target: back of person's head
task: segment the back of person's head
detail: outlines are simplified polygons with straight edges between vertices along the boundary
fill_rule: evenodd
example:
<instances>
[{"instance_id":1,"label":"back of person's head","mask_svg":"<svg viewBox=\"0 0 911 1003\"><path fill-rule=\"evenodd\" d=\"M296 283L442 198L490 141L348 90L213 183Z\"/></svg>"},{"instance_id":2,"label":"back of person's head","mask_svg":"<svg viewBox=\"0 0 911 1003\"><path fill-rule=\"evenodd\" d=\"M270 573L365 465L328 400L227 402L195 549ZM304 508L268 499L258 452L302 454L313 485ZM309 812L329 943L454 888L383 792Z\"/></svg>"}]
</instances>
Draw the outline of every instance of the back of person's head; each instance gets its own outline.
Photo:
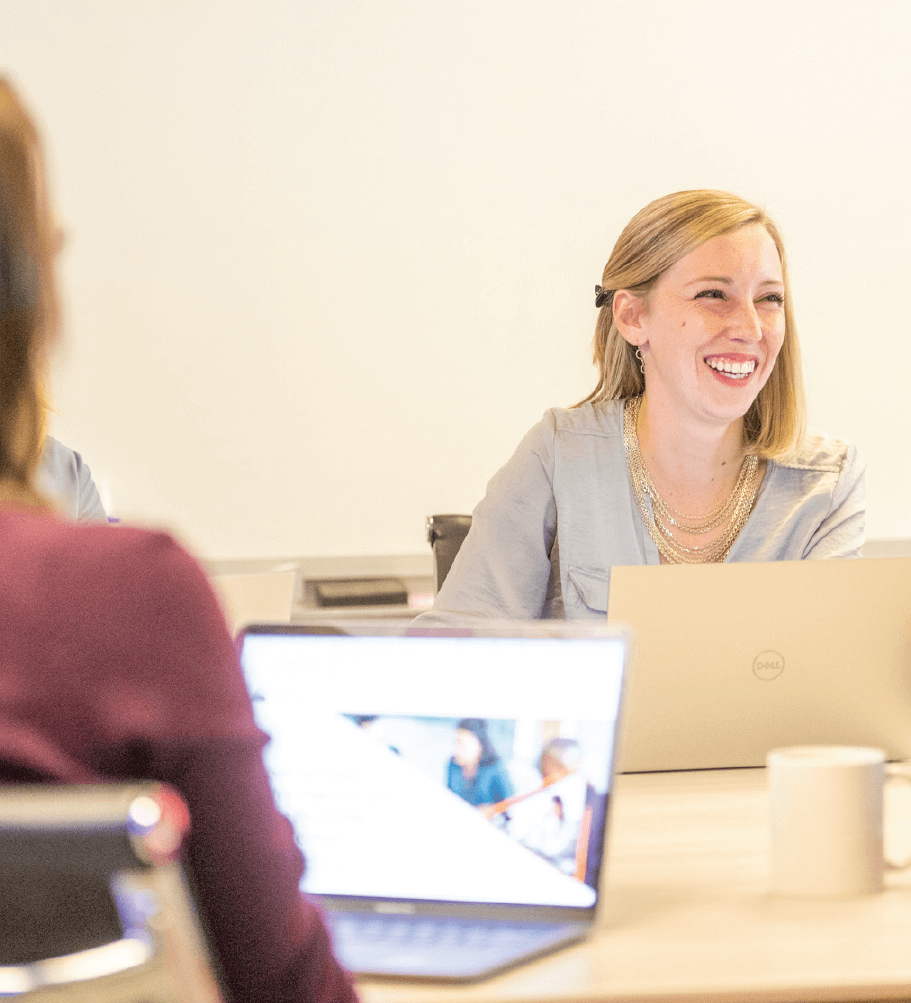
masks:
<instances>
[{"instance_id":1,"label":"back of person's head","mask_svg":"<svg viewBox=\"0 0 911 1003\"><path fill-rule=\"evenodd\" d=\"M554 738L545 743L542 751L557 761L568 770L577 770L581 764L582 756L580 744L577 740L568 738Z\"/></svg>"},{"instance_id":2,"label":"back of person's head","mask_svg":"<svg viewBox=\"0 0 911 1003\"><path fill-rule=\"evenodd\" d=\"M545 779L554 778L576 772L580 768L582 761L582 752L578 740L566 738L552 738L544 744L539 760L539 769Z\"/></svg>"},{"instance_id":3,"label":"back of person's head","mask_svg":"<svg viewBox=\"0 0 911 1003\"><path fill-rule=\"evenodd\" d=\"M41 501L30 485L40 456L46 409L41 385L46 354L56 334L58 321L53 265L56 237L47 199L41 143L35 124L12 85L0 76L0 496L39 505Z\"/></svg>"},{"instance_id":4,"label":"back of person's head","mask_svg":"<svg viewBox=\"0 0 911 1003\"><path fill-rule=\"evenodd\" d=\"M784 288L785 337L775 368L743 420L745 445L762 456L775 457L794 448L803 433L805 405L799 345L793 311L784 242L776 225L761 208L731 193L713 190L696 190L673 193L649 203L630 220L618 239L604 269L594 341L594 361L600 375L595 390L581 403L639 396L646 387L633 347L621 336L613 317L613 294L622 288L647 301L657 281L670 267L707 241L757 223L765 228L775 244L781 261Z\"/></svg>"}]
</instances>

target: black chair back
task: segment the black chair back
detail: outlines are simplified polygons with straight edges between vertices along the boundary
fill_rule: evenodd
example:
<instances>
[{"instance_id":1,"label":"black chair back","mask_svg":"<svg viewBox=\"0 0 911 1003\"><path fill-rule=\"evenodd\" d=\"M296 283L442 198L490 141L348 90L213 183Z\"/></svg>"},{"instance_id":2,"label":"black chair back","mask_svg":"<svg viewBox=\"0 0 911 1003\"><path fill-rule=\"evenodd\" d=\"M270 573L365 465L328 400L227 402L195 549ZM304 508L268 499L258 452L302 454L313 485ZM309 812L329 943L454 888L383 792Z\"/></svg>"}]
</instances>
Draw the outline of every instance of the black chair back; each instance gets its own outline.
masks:
<instances>
[{"instance_id":1,"label":"black chair back","mask_svg":"<svg viewBox=\"0 0 911 1003\"><path fill-rule=\"evenodd\" d=\"M471 515L443 514L428 517L426 525L428 541L433 549L434 563L434 582L435 592L438 592L448 574L455 557L471 526L472 519Z\"/></svg>"}]
</instances>

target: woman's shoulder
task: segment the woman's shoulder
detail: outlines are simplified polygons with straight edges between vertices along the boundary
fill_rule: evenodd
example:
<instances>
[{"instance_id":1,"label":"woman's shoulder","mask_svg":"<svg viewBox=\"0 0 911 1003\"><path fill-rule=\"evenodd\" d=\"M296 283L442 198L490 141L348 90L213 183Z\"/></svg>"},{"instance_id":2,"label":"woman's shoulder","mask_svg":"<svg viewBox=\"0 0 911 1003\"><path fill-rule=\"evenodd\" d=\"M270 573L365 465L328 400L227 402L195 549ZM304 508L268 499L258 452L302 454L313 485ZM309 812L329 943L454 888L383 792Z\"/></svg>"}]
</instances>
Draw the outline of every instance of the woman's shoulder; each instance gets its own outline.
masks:
<instances>
[{"instance_id":1,"label":"woman's shoulder","mask_svg":"<svg viewBox=\"0 0 911 1003\"><path fill-rule=\"evenodd\" d=\"M38 510L9 509L3 512L1 536L6 553L18 550L33 555L48 576L94 582L94 592L159 588L165 591L185 581L197 582L205 577L202 567L171 534L162 530L84 522L75 523Z\"/></svg>"},{"instance_id":2,"label":"woman's shoulder","mask_svg":"<svg viewBox=\"0 0 911 1003\"><path fill-rule=\"evenodd\" d=\"M572 408L556 407L549 409L545 416L545 420L552 424L556 432L574 435L592 435L610 438L621 437L623 432L623 409L624 401L618 400L587 402Z\"/></svg>"},{"instance_id":3,"label":"woman's shoulder","mask_svg":"<svg viewBox=\"0 0 911 1003\"><path fill-rule=\"evenodd\" d=\"M774 461L777 467L798 471L839 472L847 465L860 463L855 447L845 440L811 429L804 436L801 441L791 452Z\"/></svg>"},{"instance_id":4,"label":"woman's shoulder","mask_svg":"<svg viewBox=\"0 0 911 1003\"><path fill-rule=\"evenodd\" d=\"M197 563L171 533L165 530L121 525L58 524L58 539L65 540L71 546L79 549L87 559L114 564L127 563L135 567L140 564L147 574L154 569L159 570L197 568Z\"/></svg>"}]
</instances>

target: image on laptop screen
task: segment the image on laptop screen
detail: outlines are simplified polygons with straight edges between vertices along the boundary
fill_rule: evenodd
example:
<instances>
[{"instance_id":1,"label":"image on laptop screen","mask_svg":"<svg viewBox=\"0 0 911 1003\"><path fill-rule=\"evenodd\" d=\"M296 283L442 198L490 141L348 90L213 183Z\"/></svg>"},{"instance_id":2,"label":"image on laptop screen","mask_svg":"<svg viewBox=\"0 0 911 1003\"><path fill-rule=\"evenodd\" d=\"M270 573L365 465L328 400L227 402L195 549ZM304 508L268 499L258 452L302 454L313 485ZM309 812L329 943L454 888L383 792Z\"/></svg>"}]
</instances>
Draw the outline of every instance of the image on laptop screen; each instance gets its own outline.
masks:
<instances>
[{"instance_id":1,"label":"image on laptop screen","mask_svg":"<svg viewBox=\"0 0 911 1003\"><path fill-rule=\"evenodd\" d=\"M402 902L431 906L494 907L529 917L577 912L590 922L597 899L626 647L620 636L336 636L252 628L243 637L242 660L258 724L272 737L263 754L279 809L290 819L308 863L302 890L337 905L367 902L378 912Z\"/></svg>"}]
</instances>

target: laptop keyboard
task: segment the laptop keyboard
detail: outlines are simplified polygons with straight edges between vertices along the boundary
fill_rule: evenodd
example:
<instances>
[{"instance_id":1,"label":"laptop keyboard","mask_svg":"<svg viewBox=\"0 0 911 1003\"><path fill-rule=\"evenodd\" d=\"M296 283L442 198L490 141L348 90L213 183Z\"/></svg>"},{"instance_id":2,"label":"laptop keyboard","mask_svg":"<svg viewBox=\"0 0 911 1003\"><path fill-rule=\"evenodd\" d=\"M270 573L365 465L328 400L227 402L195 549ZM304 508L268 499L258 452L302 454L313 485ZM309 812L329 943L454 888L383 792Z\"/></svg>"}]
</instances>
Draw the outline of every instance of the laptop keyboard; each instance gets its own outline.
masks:
<instances>
[{"instance_id":1,"label":"laptop keyboard","mask_svg":"<svg viewBox=\"0 0 911 1003\"><path fill-rule=\"evenodd\" d=\"M329 915L337 955L344 965L356 973L434 975L454 977L467 976L505 963L512 959L537 953L581 935L578 927L572 924L558 924L418 916L382 916L366 913L342 913Z\"/></svg>"}]
</instances>

